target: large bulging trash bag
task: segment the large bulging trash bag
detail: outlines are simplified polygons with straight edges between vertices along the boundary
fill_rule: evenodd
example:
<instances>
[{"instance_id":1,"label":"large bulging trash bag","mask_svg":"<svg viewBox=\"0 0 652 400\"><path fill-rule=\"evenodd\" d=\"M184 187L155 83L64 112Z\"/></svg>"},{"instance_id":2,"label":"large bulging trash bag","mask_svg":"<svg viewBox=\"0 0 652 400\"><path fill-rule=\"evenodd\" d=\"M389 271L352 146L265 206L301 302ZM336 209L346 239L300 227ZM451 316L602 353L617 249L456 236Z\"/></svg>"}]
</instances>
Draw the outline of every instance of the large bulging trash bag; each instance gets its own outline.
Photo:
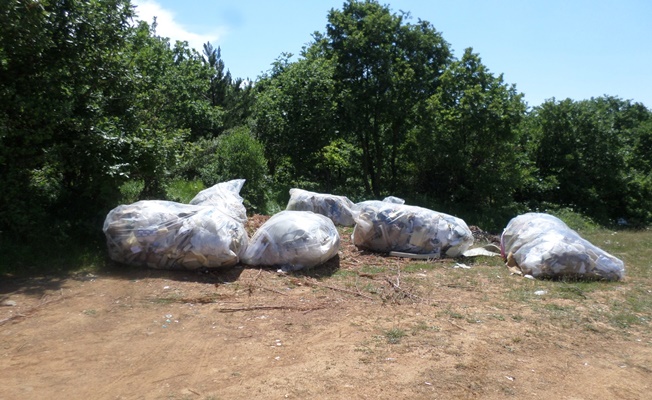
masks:
<instances>
[{"instance_id":1,"label":"large bulging trash bag","mask_svg":"<svg viewBox=\"0 0 652 400\"><path fill-rule=\"evenodd\" d=\"M160 269L188 269L229 267L238 263L240 254L246 249L248 238L244 224L224 213L220 207L192 205L160 200L145 200L127 205L120 205L109 212L105 220L103 230L107 240L109 255L112 260L126 264L144 266Z\"/></svg>"},{"instance_id":2,"label":"large bulging trash bag","mask_svg":"<svg viewBox=\"0 0 652 400\"><path fill-rule=\"evenodd\" d=\"M551 278L567 276L594 279L619 280L624 277L624 263L619 259L597 247L581 237L578 233L571 229L561 220L551 215L543 213L527 213L513 218L508 224L501 237L501 253L504 258L511 258L523 274L530 275L536 278L541 277Z\"/></svg>"},{"instance_id":3,"label":"large bulging trash bag","mask_svg":"<svg viewBox=\"0 0 652 400\"><path fill-rule=\"evenodd\" d=\"M339 234L332 220L323 215L307 211L284 210L274 215L259 228L252 237L246 251L242 257L242 262L249 265L264 266L276 266L292 271L316 266L325 262L337 255L339 249L340 239Z\"/></svg>"},{"instance_id":4,"label":"large bulging trash bag","mask_svg":"<svg viewBox=\"0 0 652 400\"><path fill-rule=\"evenodd\" d=\"M354 203L346 197L337 195L317 193L296 188L290 189L290 198L285 210L305 211L309 211L326 216L332 220L335 224L343 226L352 226L355 224L354 217Z\"/></svg>"},{"instance_id":5,"label":"large bulging trash bag","mask_svg":"<svg viewBox=\"0 0 652 400\"><path fill-rule=\"evenodd\" d=\"M383 201L370 200L356 204L360 212L356 219L356 223L353 234L353 243L357 248L380 252L402 252L418 254L431 254L434 258L459 256L473 244L473 235L465 222L460 218L421 207Z\"/></svg>"},{"instance_id":6,"label":"large bulging trash bag","mask_svg":"<svg viewBox=\"0 0 652 400\"><path fill-rule=\"evenodd\" d=\"M239 193L245 183L245 179L236 179L226 182L222 182L201 191L191 200L189 204L195 205L212 206L221 208L224 213L244 224L247 220L246 210L243 204L243 199Z\"/></svg>"}]
</instances>

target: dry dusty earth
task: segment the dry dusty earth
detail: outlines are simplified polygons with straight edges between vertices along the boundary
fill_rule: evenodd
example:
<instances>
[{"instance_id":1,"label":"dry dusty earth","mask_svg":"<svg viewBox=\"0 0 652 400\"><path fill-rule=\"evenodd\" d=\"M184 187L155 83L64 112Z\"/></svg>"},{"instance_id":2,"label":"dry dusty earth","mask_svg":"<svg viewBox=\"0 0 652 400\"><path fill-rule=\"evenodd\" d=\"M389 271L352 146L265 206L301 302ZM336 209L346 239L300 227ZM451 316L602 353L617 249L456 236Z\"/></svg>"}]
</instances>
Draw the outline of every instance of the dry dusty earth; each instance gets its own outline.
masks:
<instances>
[{"instance_id":1,"label":"dry dusty earth","mask_svg":"<svg viewBox=\"0 0 652 400\"><path fill-rule=\"evenodd\" d=\"M508 295L536 290L536 282L509 274L505 267L475 261L469 269L454 268L455 260L425 262L385 257L357 251L344 231L340 255L326 265L307 271L287 275L271 270L237 267L225 272L173 272L112 265L93 272L61 277L2 278L0 285L0 399L527 399L646 399L652 391L652 334L642 328L620 329L586 316L581 310L596 309L609 300L596 293L563 299L540 296L527 301ZM550 310L575 310L568 316L540 315L541 305Z\"/></svg>"}]
</instances>

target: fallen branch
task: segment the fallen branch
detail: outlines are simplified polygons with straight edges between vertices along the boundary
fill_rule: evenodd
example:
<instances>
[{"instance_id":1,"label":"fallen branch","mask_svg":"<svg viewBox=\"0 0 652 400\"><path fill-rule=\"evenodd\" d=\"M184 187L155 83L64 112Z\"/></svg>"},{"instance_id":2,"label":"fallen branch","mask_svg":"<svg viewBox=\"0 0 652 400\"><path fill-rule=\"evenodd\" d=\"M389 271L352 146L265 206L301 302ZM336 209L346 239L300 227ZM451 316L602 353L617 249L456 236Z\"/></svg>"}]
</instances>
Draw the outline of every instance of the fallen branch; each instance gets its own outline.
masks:
<instances>
[{"instance_id":1,"label":"fallen branch","mask_svg":"<svg viewBox=\"0 0 652 400\"><path fill-rule=\"evenodd\" d=\"M287 293L285 293L275 289L265 287L261 285L257 284L256 285L252 285L254 286L261 289L273 292L279 294L284 295L282 296L287 296Z\"/></svg>"},{"instance_id":2,"label":"fallen branch","mask_svg":"<svg viewBox=\"0 0 652 400\"><path fill-rule=\"evenodd\" d=\"M386 278L386 280L395 291L406 297L412 298L412 299L420 301L424 301L426 300L403 289L400 287L400 283L397 276L397 282L399 282L399 284L393 282L390 278Z\"/></svg>"},{"instance_id":3,"label":"fallen branch","mask_svg":"<svg viewBox=\"0 0 652 400\"><path fill-rule=\"evenodd\" d=\"M46 295L44 295L38 305L35 306L23 313L18 313L10 317L0 320L0 326L8 322L15 320L19 318L25 318L36 312L37 310L45 305L60 301L64 298L62 293L59 298L53 299L46 299L49 297Z\"/></svg>"},{"instance_id":4,"label":"fallen branch","mask_svg":"<svg viewBox=\"0 0 652 400\"><path fill-rule=\"evenodd\" d=\"M310 311L326 308L322 305L311 307L301 307L282 305L278 306L256 305L252 306L233 308L219 308L217 312L225 312L223 313L232 312L248 311L269 310L282 310L305 311L303 312Z\"/></svg>"},{"instance_id":5,"label":"fallen branch","mask_svg":"<svg viewBox=\"0 0 652 400\"><path fill-rule=\"evenodd\" d=\"M12 316L1 320L0 321L0 325L2 325L7 322L20 318L24 318L28 316L24 314L16 314Z\"/></svg>"},{"instance_id":6,"label":"fallen branch","mask_svg":"<svg viewBox=\"0 0 652 400\"><path fill-rule=\"evenodd\" d=\"M371 297L361 293L359 291L357 292L337 287L329 286L330 285L319 284L315 282L311 282L306 280L307 281L303 281L309 286L312 286L319 287L350 294L356 296L362 297L369 300L374 301L375 299Z\"/></svg>"}]
</instances>

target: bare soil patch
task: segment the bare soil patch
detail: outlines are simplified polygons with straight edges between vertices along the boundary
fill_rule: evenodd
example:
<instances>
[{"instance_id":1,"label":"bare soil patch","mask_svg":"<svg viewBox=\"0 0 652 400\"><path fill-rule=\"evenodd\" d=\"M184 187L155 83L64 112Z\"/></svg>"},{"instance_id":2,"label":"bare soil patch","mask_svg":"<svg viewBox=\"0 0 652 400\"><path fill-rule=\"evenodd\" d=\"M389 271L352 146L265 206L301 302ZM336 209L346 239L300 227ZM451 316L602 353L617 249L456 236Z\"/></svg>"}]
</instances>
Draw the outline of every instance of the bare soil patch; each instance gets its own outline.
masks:
<instances>
[{"instance_id":1,"label":"bare soil patch","mask_svg":"<svg viewBox=\"0 0 652 400\"><path fill-rule=\"evenodd\" d=\"M290 274L241 266L218 272L161 271L113 265L96 272L63 277L3 278L0 287L0 352L0 399L377 399L523 399L646 399L652 389L652 334L641 326L616 327L600 317L599 310L609 304L611 293L627 289L627 280L590 293L570 291L568 297L535 295L540 283L509 274L505 267L489 260L407 260L358 251L350 242L350 230L343 229L340 255L321 267ZM261 224L266 217L256 216L250 220L250 230ZM462 261L471 268L455 268Z\"/></svg>"}]
</instances>

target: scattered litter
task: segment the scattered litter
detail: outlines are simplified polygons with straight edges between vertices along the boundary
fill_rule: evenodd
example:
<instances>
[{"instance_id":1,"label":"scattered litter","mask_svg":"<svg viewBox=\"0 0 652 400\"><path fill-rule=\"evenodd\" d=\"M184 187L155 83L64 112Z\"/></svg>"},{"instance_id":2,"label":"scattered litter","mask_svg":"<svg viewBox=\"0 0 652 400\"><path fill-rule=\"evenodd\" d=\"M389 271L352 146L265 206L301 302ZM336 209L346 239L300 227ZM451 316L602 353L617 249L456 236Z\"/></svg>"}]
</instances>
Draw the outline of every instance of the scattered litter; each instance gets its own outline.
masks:
<instances>
[{"instance_id":1,"label":"scattered litter","mask_svg":"<svg viewBox=\"0 0 652 400\"><path fill-rule=\"evenodd\" d=\"M453 268L458 269L458 268L463 269L471 269L471 267L465 264L461 263L456 263L453 267Z\"/></svg>"},{"instance_id":2,"label":"scattered litter","mask_svg":"<svg viewBox=\"0 0 652 400\"><path fill-rule=\"evenodd\" d=\"M439 258L439 253L425 254L406 253L406 252L391 251L389 254L390 256L403 258L418 259L423 259L428 260L435 259Z\"/></svg>"},{"instance_id":3,"label":"scattered litter","mask_svg":"<svg viewBox=\"0 0 652 400\"><path fill-rule=\"evenodd\" d=\"M535 295L540 296L544 295L548 293L546 290L538 290L534 292Z\"/></svg>"},{"instance_id":4,"label":"scattered litter","mask_svg":"<svg viewBox=\"0 0 652 400\"><path fill-rule=\"evenodd\" d=\"M491 257L496 256L501 256L500 248L494 244L488 244L484 246L476 248L469 249L462 253L462 256L466 257L487 256Z\"/></svg>"},{"instance_id":5,"label":"scattered litter","mask_svg":"<svg viewBox=\"0 0 652 400\"><path fill-rule=\"evenodd\" d=\"M1 304L4 306L11 306L9 307L17 306L17 302L12 300L6 300Z\"/></svg>"},{"instance_id":6,"label":"scattered litter","mask_svg":"<svg viewBox=\"0 0 652 400\"><path fill-rule=\"evenodd\" d=\"M509 376L505 376L508 380L513 381L515 380L515 377Z\"/></svg>"}]
</instances>

